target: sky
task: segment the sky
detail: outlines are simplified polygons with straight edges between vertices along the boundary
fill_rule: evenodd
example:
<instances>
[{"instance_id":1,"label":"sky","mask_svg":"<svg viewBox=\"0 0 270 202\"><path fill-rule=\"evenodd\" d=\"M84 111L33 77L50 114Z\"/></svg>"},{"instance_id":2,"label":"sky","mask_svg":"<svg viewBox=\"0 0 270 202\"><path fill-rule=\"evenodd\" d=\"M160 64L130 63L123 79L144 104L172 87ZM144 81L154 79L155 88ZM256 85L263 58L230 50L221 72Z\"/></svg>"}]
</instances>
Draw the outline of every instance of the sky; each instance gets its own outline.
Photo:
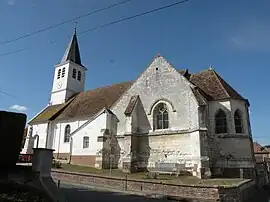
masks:
<instances>
[{"instance_id":1,"label":"sky","mask_svg":"<svg viewBox=\"0 0 270 202\"><path fill-rule=\"evenodd\" d=\"M270 58L270 0L264 0L190 0L183 4L138 18L119 23L80 35L84 31L112 21L147 11L165 5L176 2L176 0L134 0L126 4L77 20L77 30L83 64L88 68L86 83L86 90L114 83L136 79L141 72L148 66L156 55L160 54L177 68L181 69L188 68L190 72L198 72L211 66L231 85L243 96L250 101L250 112L253 138L263 144L270 144L269 119L270 110L268 106L270 98L269 90ZM30 119L48 104L53 81L54 66L60 62L74 29L75 23L71 22L23 39L5 44L5 42L32 32L73 18L84 14L113 4L122 0L28 0L0 0L0 65L2 72L0 76L0 93L0 109L5 110L24 112Z\"/></svg>"}]
</instances>

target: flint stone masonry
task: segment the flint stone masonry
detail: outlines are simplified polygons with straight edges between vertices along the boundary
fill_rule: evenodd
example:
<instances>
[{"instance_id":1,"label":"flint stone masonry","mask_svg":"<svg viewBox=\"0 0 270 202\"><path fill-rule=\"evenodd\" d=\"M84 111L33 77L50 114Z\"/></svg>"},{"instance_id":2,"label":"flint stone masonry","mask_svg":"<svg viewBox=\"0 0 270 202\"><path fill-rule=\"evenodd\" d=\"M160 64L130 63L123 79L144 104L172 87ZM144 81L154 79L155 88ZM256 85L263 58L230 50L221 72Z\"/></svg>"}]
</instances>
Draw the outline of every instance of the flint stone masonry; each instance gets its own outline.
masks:
<instances>
[{"instance_id":1,"label":"flint stone masonry","mask_svg":"<svg viewBox=\"0 0 270 202\"><path fill-rule=\"evenodd\" d=\"M162 183L152 182L144 180L137 180L121 178L112 178L88 174L52 170L52 177L57 180L78 184L82 184L92 186L106 188L114 190L119 190L124 192L129 191L140 193L149 194L155 194L174 197L179 197L195 199L209 199L218 200L222 202L241 202L254 196L256 192L255 182L251 180L246 180L242 182L237 185L229 186L205 185L179 185Z\"/></svg>"}]
</instances>

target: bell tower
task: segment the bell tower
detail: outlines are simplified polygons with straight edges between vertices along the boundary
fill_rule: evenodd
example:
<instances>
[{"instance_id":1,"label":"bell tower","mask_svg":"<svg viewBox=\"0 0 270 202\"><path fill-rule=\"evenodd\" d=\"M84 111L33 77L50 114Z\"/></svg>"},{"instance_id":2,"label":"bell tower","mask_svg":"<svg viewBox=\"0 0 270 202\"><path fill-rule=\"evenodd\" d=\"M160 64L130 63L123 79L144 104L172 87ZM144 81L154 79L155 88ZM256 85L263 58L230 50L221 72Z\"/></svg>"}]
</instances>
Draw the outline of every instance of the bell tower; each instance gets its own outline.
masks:
<instances>
[{"instance_id":1,"label":"bell tower","mask_svg":"<svg viewBox=\"0 0 270 202\"><path fill-rule=\"evenodd\" d=\"M76 28L74 33L62 59L60 63L55 66L55 69L52 89L51 96L50 105L55 105L64 103L71 97L75 94L79 93L84 91L85 81L87 68L82 65L81 60L78 42L76 32Z\"/></svg>"}]
</instances>

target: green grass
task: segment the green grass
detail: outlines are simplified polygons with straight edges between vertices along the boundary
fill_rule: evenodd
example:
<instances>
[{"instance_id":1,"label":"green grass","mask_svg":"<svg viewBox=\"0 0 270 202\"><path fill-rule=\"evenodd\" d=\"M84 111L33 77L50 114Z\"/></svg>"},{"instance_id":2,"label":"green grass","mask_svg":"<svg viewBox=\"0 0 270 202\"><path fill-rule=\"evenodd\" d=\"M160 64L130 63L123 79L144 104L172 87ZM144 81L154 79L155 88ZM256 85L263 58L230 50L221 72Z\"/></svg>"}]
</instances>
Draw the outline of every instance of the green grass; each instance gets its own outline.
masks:
<instances>
[{"instance_id":1,"label":"green grass","mask_svg":"<svg viewBox=\"0 0 270 202\"><path fill-rule=\"evenodd\" d=\"M234 178L230 179L200 179L196 177L192 176L178 176L180 177L165 175L160 175L159 174L158 179L152 179L148 177L147 173L142 172L129 174L124 173L117 169L112 169L110 174L110 169L102 169L104 170L94 168L92 167L81 166L68 164L63 164L61 169L58 170L82 173L86 173L103 176L110 177L118 177L123 178L127 175L128 179L145 180L156 182L160 182L172 184L179 184L200 185L215 185L230 186L235 185L243 181L243 179Z\"/></svg>"}]
</instances>

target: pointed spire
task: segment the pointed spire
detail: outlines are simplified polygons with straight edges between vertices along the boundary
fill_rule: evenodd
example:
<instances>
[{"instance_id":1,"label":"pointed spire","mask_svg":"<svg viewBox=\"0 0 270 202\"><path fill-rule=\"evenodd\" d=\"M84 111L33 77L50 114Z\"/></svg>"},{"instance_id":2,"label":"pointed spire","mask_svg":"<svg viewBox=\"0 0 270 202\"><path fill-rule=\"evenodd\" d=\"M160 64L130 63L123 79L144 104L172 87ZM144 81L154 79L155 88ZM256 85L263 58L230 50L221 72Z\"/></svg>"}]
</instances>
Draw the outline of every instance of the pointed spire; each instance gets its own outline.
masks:
<instances>
[{"instance_id":1,"label":"pointed spire","mask_svg":"<svg viewBox=\"0 0 270 202\"><path fill-rule=\"evenodd\" d=\"M76 32L76 27L75 27L73 35L71 40L69 44L61 61L61 63L68 62L66 61L71 61L79 65L83 65L81 63L81 59L80 54L78 42Z\"/></svg>"}]
</instances>

